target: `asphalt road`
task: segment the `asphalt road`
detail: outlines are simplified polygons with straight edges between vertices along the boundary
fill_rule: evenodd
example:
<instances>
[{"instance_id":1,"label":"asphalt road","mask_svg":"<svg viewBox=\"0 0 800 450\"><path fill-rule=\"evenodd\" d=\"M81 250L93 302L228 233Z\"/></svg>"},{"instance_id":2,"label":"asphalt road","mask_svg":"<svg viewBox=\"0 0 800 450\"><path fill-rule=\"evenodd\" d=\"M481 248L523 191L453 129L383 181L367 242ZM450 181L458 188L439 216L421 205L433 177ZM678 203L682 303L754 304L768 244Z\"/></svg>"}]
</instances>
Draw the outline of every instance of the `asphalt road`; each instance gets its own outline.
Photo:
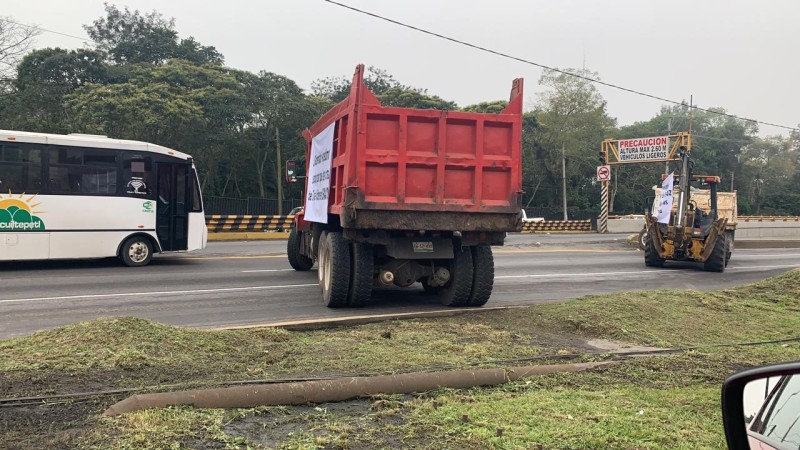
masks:
<instances>
[{"instance_id":1,"label":"asphalt road","mask_svg":"<svg viewBox=\"0 0 800 450\"><path fill-rule=\"evenodd\" d=\"M125 268L113 260L29 262L0 263L0 338L25 335L35 331L104 316L137 316L175 325L212 328L352 316L442 310L436 298L424 295L421 287L380 289L375 292L371 303L366 308L337 310L325 308L321 303L316 271L294 272L285 258L285 241L254 241L250 242L212 242L204 251L156 257L149 267ZM494 292L488 306L522 305L561 300L591 294L662 288L718 289L756 281L800 266L800 249L737 250L724 274L710 273L693 264L674 264L661 270L644 267L642 253L624 244L624 235L516 235L510 237L506 247L495 249L496 275Z\"/></svg>"}]
</instances>

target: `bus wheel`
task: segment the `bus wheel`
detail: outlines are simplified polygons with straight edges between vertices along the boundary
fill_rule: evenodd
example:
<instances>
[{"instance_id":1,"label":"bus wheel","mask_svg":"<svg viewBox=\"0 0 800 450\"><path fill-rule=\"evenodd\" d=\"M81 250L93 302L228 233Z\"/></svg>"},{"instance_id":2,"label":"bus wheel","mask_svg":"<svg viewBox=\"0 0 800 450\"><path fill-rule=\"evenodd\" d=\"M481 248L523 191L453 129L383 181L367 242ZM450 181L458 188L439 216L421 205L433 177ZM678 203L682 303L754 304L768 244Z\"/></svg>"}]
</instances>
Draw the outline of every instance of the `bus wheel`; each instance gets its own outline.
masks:
<instances>
[{"instance_id":1,"label":"bus wheel","mask_svg":"<svg viewBox=\"0 0 800 450\"><path fill-rule=\"evenodd\" d=\"M125 265L132 267L148 265L151 260L153 252L151 243L148 238L141 236L134 236L125 241L121 248L119 257Z\"/></svg>"}]
</instances>

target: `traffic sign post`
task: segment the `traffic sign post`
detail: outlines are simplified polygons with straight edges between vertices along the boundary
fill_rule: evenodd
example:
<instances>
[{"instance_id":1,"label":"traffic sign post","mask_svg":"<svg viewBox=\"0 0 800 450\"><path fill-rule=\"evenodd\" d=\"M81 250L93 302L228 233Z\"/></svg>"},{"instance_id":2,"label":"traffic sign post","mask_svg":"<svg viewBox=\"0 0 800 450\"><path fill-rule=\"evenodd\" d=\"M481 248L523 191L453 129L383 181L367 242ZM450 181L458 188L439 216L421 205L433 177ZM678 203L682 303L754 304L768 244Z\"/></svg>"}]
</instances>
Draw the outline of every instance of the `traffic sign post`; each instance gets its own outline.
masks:
<instances>
[{"instance_id":1,"label":"traffic sign post","mask_svg":"<svg viewBox=\"0 0 800 450\"><path fill-rule=\"evenodd\" d=\"M601 210L600 215L598 219L598 233L608 233L609 198L608 193L609 185L609 181L600 181L601 187Z\"/></svg>"},{"instance_id":2,"label":"traffic sign post","mask_svg":"<svg viewBox=\"0 0 800 450\"><path fill-rule=\"evenodd\" d=\"M597 167L597 180L600 181L610 181L611 177L611 170L610 165L603 165Z\"/></svg>"}]
</instances>

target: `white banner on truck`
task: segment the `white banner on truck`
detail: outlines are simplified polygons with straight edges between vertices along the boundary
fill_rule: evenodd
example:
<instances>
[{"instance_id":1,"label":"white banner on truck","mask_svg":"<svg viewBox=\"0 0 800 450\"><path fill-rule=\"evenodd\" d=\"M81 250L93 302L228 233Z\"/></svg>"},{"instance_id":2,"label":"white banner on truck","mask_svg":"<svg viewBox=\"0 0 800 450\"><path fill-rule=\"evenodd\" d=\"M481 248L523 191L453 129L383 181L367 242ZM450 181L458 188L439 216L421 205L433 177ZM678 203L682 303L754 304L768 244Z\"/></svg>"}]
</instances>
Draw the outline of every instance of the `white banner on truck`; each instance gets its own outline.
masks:
<instances>
[{"instance_id":1,"label":"white banner on truck","mask_svg":"<svg viewBox=\"0 0 800 450\"><path fill-rule=\"evenodd\" d=\"M661 137L655 137L626 139L618 141L619 159L620 162L634 162L667 160L669 153L669 136L663 136Z\"/></svg>"},{"instance_id":2,"label":"white banner on truck","mask_svg":"<svg viewBox=\"0 0 800 450\"><path fill-rule=\"evenodd\" d=\"M311 222L327 223L328 217L328 203L330 188L330 176L332 160L332 151L335 126L335 121L312 139L309 169L307 176L307 188L304 219Z\"/></svg>"},{"instance_id":3,"label":"white banner on truck","mask_svg":"<svg viewBox=\"0 0 800 450\"><path fill-rule=\"evenodd\" d=\"M674 201L673 192L674 177L671 173L662 183L661 195L659 200L658 207L656 212L657 222L667 224L669 223L672 206Z\"/></svg>"}]
</instances>

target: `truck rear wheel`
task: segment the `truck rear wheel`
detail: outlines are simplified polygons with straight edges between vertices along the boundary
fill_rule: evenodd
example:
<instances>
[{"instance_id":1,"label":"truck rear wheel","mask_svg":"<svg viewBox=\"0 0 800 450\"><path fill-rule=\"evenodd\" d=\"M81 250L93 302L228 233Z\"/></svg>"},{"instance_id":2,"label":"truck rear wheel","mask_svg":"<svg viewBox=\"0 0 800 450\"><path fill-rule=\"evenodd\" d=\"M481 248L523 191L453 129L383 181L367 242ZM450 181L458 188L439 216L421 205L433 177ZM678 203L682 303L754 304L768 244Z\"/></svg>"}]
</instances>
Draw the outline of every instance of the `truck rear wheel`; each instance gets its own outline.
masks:
<instances>
[{"instance_id":1,"label":"truck rear wheel","mask_svg":"<svg viewBox=\"0 0 800 450\"><path fill-rule=\"evenodd\" d=\"M440 302L445 306L465 306L469 301L472 288L473 276L474 269L472 259L472 253L469 248L463 247L457 244L454 250L454 258L452 261L450 271L450 279L446 285L439 290L439 294Z\"/></svg>"},{"instance_id":2,"label":"truck rear wheel","mask_svg":"<svg viewBox=\"0 0 800 450\"><path fill-rule=\"evenodd\" d=\"M325 239L320 242L320 259L319 275L324 304L329 307L334 308L347 306L350 281L350 245L339 232L330 232L325 234Z\"/></svg>"},{"instance_id":3,"label":"truck rear wheel","mask_svg":"<svg viewBox=\"0 0 800 450\"><path fill-rule=\"evenodd\" d=\"M663 267L665 259L661 258L656 247L655 241L652 236L648 233L646 240L646 245L644 251L645 265L649 267Z\"/></svg>"},{"instance_id":4,"label":"truck rear wheel","mask_svg":"<svg viewBox=\"0 0 800 450\"><path fill-rule=\"evenodd\" d=\"M374 266L373 261L373 249L371 244L363 243L353 243L351 251L351 282L348 297L348 306L357 307L363 306L368 301L371 296L372 291Z\"/></svg>"},{"instance_id":5,"label":"truck rear wheel","mask_svg":"<svg viewBox=\"0 0 800 450\"><path fill-rule=\"evenodd\" d=\"M704 266L705 270L716 272L723 272L725 268L728 248L727 243L727 238L725 234L719 234L714 243L714 247L708 259L705 261Z\"/></svg>"},{"instance_id":6,"label":"truck rear wheel","mask_svg":"<svg viewBox=\"0 0 800 450\"><path fill-rule=\"evenodd\" d=\"M307 257L301 253L302 232L293 227L290 232L287 242L287 253L289 262L292 268L298 271L307 271L311 269L314 263L313 260Z\"/></svg>"},{"instance_id":7,"label":"truck rear wheel","mask_svg":"<svg viewBox=\"0 0 800 450\"><path fill-rule=\"evenodd\" d=\"M470 248L472 249L472 259L474 271L473 276L472 287L467 305L474 307L484 306L488 301L492 293L494 277L494 264L492 250L490 246L475 246Z\"/></svg>"}]
</instances>

